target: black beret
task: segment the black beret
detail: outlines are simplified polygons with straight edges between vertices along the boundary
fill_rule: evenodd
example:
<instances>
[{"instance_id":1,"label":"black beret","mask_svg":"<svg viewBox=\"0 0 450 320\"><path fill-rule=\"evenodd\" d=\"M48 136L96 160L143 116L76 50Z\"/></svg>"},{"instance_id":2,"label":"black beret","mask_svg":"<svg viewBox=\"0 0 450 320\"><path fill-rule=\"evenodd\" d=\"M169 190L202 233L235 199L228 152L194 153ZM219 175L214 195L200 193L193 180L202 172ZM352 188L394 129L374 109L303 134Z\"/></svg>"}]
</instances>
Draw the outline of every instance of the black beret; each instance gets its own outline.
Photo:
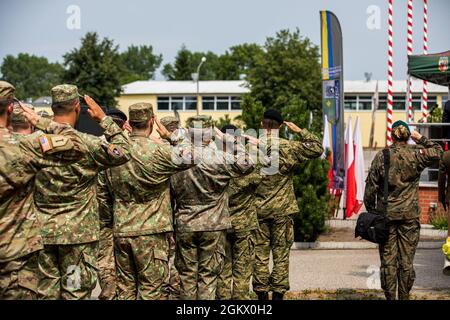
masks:
<instances>
[{"instance_id":1,"label":"black beret","mask_svg":"<svg viewBox=\"0 0 450 320\"><path fill-rule=\"evenodd\" d=\"M238 128L235 126L231 124L228 124L226 125L221 128L221 132L226 133L227 129L228 130L232 131L230 130L236 131Z\"/></svg>"},{"instance_id":2,"label":"black beret","mask_svg":"<svg viewBox=\"0 0 450 320\"><path fill-rule=\"evenodd\" d=\"M266 119L271 119L276 121L280 124L284 123L283 122L283 118L280 112L274 109L268 109L268 110L264 112L263 118Z\"/></svg>"},{"instance_id":3,"label":"black beret","mask_svg":"<svg viewBox=\"0 0 450 320\"><path fill-rule=\"evenodd\" d=\"M120 119L124 121L127 121L127 116L120 110L115 108L111 108L106 111L106 115L109 116L113 117L111 118L116 118Z\"/></svg>"}]
</instances>

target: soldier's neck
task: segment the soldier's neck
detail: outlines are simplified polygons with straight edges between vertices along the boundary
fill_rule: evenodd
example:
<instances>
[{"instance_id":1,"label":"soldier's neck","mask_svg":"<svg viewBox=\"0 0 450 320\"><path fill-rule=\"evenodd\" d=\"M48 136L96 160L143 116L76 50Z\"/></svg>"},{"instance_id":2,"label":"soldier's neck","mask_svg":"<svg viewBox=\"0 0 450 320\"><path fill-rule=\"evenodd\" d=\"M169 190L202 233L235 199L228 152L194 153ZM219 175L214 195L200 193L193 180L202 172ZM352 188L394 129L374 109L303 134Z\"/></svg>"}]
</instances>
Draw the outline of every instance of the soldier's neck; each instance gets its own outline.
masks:
<instances>
[{"instance_id":1,"label":"soldier's neck","mask_svg":"<svg viewBox=\"0 0 450 320\"><path fill-rule=\"evenodd\" d=\"M6 128L8 125L7 116L5 112L5 115L0 117L0 128Z\"/></svg>"},{"instance_id":2,"label":"soldier's neck","mask_svg":"<svg viewBox=\"0 0 450 320\"><path fill-rule=\"evenodd\" d=\"M73 127L75 127L76 122L76 118L71 115L55 115L52 120L58 123L64 124L68 124Z\"/></svg>"}]
</instances>

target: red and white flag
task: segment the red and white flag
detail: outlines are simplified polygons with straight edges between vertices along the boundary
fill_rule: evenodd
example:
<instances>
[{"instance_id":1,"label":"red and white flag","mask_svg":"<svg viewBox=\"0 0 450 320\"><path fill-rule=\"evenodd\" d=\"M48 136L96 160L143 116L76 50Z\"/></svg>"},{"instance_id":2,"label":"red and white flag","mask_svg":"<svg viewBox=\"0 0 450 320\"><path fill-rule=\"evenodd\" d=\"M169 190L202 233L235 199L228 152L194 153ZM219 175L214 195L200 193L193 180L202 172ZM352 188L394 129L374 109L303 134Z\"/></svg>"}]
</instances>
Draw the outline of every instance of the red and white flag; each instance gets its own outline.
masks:
<instances>
[{"instance_id":1,"label":"red and white flag","mask_svg":"<svg viewBox=\"0 0 450 320\"><path fill-rule=\"evenodd\" d=\"M363 148L360 126L359 116L356 120L354 132L353 141L355 147L354 152L354 167L356 186L356 204L354 208L354 214L358 213L362 205L364 200L365 180L365 166Z\"/></svg>"},{"instance_id":2,"label":"red and white flag","mask_svg":"<svg viewBox=\"0 0 450 320\"><path fill-rule=\"evenodd\" d=\"M347 126L345 136L345 151L346 175L346 194L345 198L346 202L346 217L350 217L354 212L356 203L357 203L356 197L357 189L355 176L354 145L353 140L352 121L350 116L347 122Z\"/></svg>"}]
</instances>

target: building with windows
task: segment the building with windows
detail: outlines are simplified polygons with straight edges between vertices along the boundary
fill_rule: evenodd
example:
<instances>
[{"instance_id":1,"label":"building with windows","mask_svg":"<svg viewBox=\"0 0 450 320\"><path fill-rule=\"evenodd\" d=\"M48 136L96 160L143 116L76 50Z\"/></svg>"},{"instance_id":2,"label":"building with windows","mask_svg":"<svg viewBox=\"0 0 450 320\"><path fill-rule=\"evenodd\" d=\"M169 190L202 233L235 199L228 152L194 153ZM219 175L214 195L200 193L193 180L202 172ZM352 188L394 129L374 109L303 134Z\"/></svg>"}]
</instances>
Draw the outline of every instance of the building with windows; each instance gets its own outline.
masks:
<instances>
[{"instance_id":1,"label":"building with windows","mask_svg":"<svg viewBox=\"0 0 450 320\"><path fill-rule=\"evenodd\" d=\"M130 105L137 102L150 102L154 106L154 110L159 118L170 115L174 116L174 110L178 111L183 126L190 116L196 115L197 109L197 86L196 82L190 81L137 81L123 86L123 93L118 99L118 108L127 113ZM241 114L241 95L250 91L245 86L245 81L199 81L199 90L200 114L210 115L217 120L227 115L232 119Z\"/></svg>"},{"instance_id":2,"label":"building with windows","mask_svg":"<svg viewBox=\"0 0 450 320\"><path fill-rule=\"evenodd\" d=\"M156 114L160 117L173 114L174 109L178 110L183 126L188 117L196 114L197 98L196 83L192 81L137 81L123 86L123 93L118 99L118 108L127 113L128 106L137 102L147 101L153 104ZM364 147L368 147L369 143L370 129L372 123L373 99L378 82L379 106L374 118L374 143L379 147L385 146L387 95L387 81L356 81L346 80L344 84L344 108L345 122L350 115L354 121L358 116L361 122L362 134ZM227 115L232 119L241 114L241 95L248 92L245 81L199 81L200 113L210 115L216 120ZM394 110L393 114L394 120L406 119L405 99L406 95L406 81L394 81ZM435 106L441 107L448 99L448 88L428 83L428 111ZM422 116L421 105L422 81L414 80L412 84L414 117L417 122Z\"/></svg>"}]
</instances>

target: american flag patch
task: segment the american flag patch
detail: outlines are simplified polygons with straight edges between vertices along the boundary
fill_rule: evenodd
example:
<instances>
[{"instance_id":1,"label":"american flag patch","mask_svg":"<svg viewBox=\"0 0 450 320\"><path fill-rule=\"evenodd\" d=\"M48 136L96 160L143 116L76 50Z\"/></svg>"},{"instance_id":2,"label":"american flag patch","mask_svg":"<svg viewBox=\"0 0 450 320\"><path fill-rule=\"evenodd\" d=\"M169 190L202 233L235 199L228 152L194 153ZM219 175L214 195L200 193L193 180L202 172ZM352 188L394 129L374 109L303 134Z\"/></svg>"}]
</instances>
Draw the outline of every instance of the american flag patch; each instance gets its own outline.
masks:
<instances>
[{"instance_id":1,"label":"american flag patch","mask_svg":"<svg viewBox=\"0 0 450 320\"><path fill-rule=\"evenodd\" d=\"M39 142L43 153L45 153L52 149L53 148L51 143L49 139L46 135L43 135L39 137Z\"/></svg>"}]
</instances>

